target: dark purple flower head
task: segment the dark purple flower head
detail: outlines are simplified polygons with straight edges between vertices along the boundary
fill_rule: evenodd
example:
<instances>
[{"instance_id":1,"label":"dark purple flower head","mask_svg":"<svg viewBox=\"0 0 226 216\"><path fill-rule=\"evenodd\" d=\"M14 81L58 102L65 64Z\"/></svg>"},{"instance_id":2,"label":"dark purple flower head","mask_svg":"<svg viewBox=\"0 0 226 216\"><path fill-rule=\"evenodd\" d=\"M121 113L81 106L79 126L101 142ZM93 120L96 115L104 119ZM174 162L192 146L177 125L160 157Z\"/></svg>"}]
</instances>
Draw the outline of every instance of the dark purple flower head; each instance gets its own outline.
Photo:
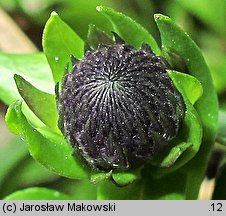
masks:
<instances>
[{"instance_id":1,"label":"dark purple flower head","mask_svg":"<svg viewBox=\"0 0 226 216\"><path fill-rule=\"evenodd\" d=\"M65 136L81 157L94 169L105 170L118 169L123 170L137 167L152 159L161 152L162 148L168 144L177 134L184 117L185 107L182 96L175 87L166 72L167 64L162 61L162 59L154 54L149 46L145 44L138 50L131 46L124 44L116 44L112 45L101 46L95 51L87 51L84 57L81 61L74 61L72 72L65 75L62 85L58 100L58 108L60 117L59 126Z\"/></svg>"}]
</instances>

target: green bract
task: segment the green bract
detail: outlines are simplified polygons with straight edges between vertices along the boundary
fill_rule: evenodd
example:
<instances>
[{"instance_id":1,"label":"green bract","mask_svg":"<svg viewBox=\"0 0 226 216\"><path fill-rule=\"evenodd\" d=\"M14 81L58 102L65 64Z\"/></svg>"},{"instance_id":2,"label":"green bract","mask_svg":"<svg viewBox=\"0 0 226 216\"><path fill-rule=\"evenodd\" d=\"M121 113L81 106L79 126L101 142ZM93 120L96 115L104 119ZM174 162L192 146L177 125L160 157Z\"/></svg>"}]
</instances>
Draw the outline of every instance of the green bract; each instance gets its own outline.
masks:
<instances>
[{"instance_id":1,"label":"green bract","mask_svg":"<svg viewBox=\"0 0 226 216\"><path fill-rule=\"evenodd\" d=\"M112 23L112 31L116 32L126 43L138 48L145 42L151 46L155 54L164 56L171 63L172 69L167 71L174 84L182 95L186 106L185 117L181 128L177 136L164 151L154 162L136 170L129 170L125 172L114 171L106 172L94 172L77 158L76 154L58 129L57 122L58 117L54 92L54 85L52 80L49 76L49 68L43 54L15 56L0 55L0 63L6 61L25 66L18 71L14 69L13 73L19 74L14 76L19 94L15 92L15 88L11 91L6 84L1 87L6 94L10 96L9 101L5 95L0 95L5 102L9 104L14 100L19 99L9 107L6 117L7 126L13 132L24 136L28 144L30 153L38 162L59 175L74 179L84 179L85 185L96 194L97 199L196 199L206 168L207 162L216 134L218 111L217 97L208 68L199 49L189 36L174 23L170 18L159 14L154 17L160 31L162 42L162 52L152 36L141 26L130 18L109 8L100 6L96 9ZM67 65L71 70L70 59L72 54L81 60L84 53L84 42L67 24L63 22L57 14L53 12L45 27L43 38L43 48L52 72L53 78L55 83L61 82ZM92 48L96 48L99 43L114 44L112 37L91 24L87 41ZM22 191L6 198L8 199L50 198L55 199L53 192L35 188L27 191ZM176 55L186 66L181 69L171 58ZM13 75L11 71L10 76L5 78L5 83L10 82L12 87ZM31 63L25 65L21 59L32 58ZM175 68L179 68L181 72L172 70ZM36 58L39 64L34 67ZM91 179L91 183L87 183L87 179ZM64 199L65 195L57 197ZM11 70L10 66L4 70ZM42 87L39 82L45 83ZM94 182L97 186L91 186ZM187 67L187 71L182 70ZM4 76L2 71L0 76Z\"/></svg>"}]
</instances>

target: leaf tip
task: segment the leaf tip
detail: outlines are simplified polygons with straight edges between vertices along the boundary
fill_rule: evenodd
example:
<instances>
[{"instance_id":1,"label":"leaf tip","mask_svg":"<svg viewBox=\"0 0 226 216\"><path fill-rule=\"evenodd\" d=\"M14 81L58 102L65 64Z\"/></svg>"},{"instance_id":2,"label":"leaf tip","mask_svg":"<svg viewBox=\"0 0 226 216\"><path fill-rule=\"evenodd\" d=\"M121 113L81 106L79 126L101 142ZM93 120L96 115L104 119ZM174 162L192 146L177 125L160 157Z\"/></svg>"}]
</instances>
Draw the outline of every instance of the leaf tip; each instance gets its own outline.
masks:
<instances>
[{"instance_id":1,"label":"leaf tip","mask_svg":"<svg viewBox=\"0 0 226 216\"><path fill-rule=\"evenodd\" d=\"M134 182L134 181L139 179L140 177L139 171L138 173L129 173L123 172L125 173L113 173L112 175L112 179L117 186L122 187L126 186Z\"/></svg>"},{"instance_id":2,"label":"leaf tip","mask_svg":"<svg viewBox=\"0 0 226 216\"><path fill-rule=\"evenodd\" d=\"M166 19L164 20L171 19L167 16L163 15L159 13L158 14L154 14L154 17L155 21L161 20Z\"/></svg>"},{"instance_id":3,"label":"leaf tip","mask_svg":"<svg viewBox=\"0 0 226 216\"><path fill-rule=\"evenodd\" d=\"M9 130L10 131L15 134L22 134L22 126L21 122L18 122L18 118L21 118L21 112L22 100L16 100L15 102L10 105L6 113L5 118L6 125Z\"/></svg>"},{"instance_id":4,"label":"leaf tip","mask_svg":"<svg viewBox=\"0 0 226 216\"><path fill-rule=\"evenodd\" d=\"M163 15L159 14L154 14L154 19L156 20L161 19L159 18Z\"/></svg>"},{"instance_id":5,"label":"leaf tip","mask_svg":"<svg viewBox=\"0 0 226 216\"><path fill-rule=\"evenodd\" d=\"M14 78L16 85L19 91L19 84L21 81L25 81L22 76L18 75L19 74L14 74Z\"/></svg>"},{"instance_id":6,"label":"leaf tip","mask_svg":"<svg viewBox=\"0 0 226 216\"><path fill-rule=\"evenodd\" d=\"M15 81L17 81L20 77L21 76L17 74L13 74L15 75L13 76Z\"/></svg>"},{"instance_id":7,"label":"leaf tip","mask_svg":"<svg viewBox=\"0 0 226 216\"><path fill-rule=\"evenodd\" d=\"M58 16L58 13L54 11L51 12L51 17L56 16Z\"/></svg>"}]
</instances>

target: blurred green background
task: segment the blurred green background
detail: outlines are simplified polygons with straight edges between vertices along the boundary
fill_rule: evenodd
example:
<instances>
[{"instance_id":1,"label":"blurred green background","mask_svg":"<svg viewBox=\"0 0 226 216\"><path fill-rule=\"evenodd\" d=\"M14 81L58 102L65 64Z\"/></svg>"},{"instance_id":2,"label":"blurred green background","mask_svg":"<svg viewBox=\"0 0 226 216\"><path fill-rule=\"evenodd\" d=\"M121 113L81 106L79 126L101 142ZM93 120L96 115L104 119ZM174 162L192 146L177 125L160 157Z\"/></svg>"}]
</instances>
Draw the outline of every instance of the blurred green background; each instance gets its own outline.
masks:
<instances>
[{"instance_id":1,"label":"blurred green background","mask_svg":"<svg viewBox=\"0 0 226 216\"><path fill-rule=\"evenodd\" d=\"M226 70L226 14L226 0L217 0L213 1L209 0L129 0L91 0L87 1L77 0L66 0L62 1L56 0L36 0L32 1L28 0L0 0L0 5L13 16L15 20L29 36L40 50L41 48L41 38L43 27L49 16L51 11L57 11L62 19L68 23L82 38L86 38L89 23L91 23L108 32L110 31L110 26L107 20L96 11L96 6L103 5L111 7L128 15L149 30L160 44L157 27L153 19L153 13L162 13L169 16L175 20L184 30L188 32L197 43L203 51L206 59L211 69L213 76L215 85L219 93L225 90L226 76L224 71Z\"/></svg>"}]
</instances>

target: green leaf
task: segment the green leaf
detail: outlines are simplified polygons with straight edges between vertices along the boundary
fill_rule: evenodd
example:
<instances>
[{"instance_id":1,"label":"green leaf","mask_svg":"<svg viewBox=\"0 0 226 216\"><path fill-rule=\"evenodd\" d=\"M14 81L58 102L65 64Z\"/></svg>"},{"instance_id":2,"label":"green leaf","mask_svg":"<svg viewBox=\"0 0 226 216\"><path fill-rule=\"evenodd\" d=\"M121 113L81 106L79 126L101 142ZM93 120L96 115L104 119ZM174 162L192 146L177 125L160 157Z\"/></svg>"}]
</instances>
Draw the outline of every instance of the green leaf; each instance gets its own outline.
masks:
<instances>
[{"instance_id":1,"label":"green leaf","mask_svg":"<svg viewBox=\"0 0 226 216\"><path fill-rule=\"evenodd\" d=\"M162 42L163 51L166 56L169 56L166 54L174 53L181 57L185 62L190 74L199 80L202 85L203 89L203 94L202 96L195 106L203 122L203 126L211 131L211 136L216 133L218 116L218 104L216 92L214 88L210 73L205 61L202 55L200 50L191 38L182 30L168 17L164 16L160 14L156 14L155 19L160 31ZM215 137L214 135L212 139Z\"/></svg>"},{"instance_id":2,"label":"green leaf","mask_svg":"<svg viewBox=\"0 0 226 216\"><path fill-rule=\"evenodd\" d=\"M92 174L90 179L91 183L96 184L100 182L108 179L109 180L110 180L112 173L112 171L111 171L107 173L105 172L97 172Z\"/></svg>"},{"instance_id":3,"label":"green leaf","mask_svg":"<svg viewBox=\"0 0 226 216\"><path fill-rule=\"evenodd\" d=\"M17 87L20 94L33 113L45 124L49 127L52 128L57 131L59 130L57 124L58 126L58 115L56 105L55 95L49 94L41 91L36 88L27 81L22 77L18 75L15 75L14 78L16 82Z\"/></svg>"},{"instance_id":4,"label":"green leaf","mask_svg":"<svg viewBox=\"0 0 226 216\"><path fill-rule=\"evenodd\" d=\"M70 62L70 55L74 55L78 58L82 58L84 50L84 42L67 24L62 21L56 12L52 12L51 16L47 22L44 29L43 38L43 48L48 61L51 68L53 76L55 83L61 82L62 78L64 74L66 65Z\"/></svg>"},{"instance_id":5,"label":"green leaf","mask_svg":"<svg viewBox=\"0 0 226 216\"><path fill-rule=\"evenodd\" d=\"M164 151L160 157L158 157L158 163L161 169L156 169L155 175L160 176L178 169L184 165L189 161L196 155L199 150L201 144L202 138L202 129L200 120L196 111L192 105L191 101L194 103L200 96L202 92L202 87L198 81L192 76L175 71L170 70L172 71L168 71L168 74L176 87L182 95L186 106L186 110L185 114L184 121L177 136L171 143ZM188 88L192 86L193 90L192 91ZM193 95L192 92L193 92L198 95Z\"/></svg>"},{"instance_id":6,"label":"green leaf","mask_svg":"<svg viewBox=\"0 0 226 216\"><path fill-rule=\"evenodd\" d=\"M97 49L99 44L101 44L110 45L114 43L113 39L103 31L98 28L94 25L90 24L92 25L89 25L88 33L87 37L87 41L90 46L94 49Z\"/></svg>"},{"instance_id":7,"label":"green leaf","mask_svg":"<svg viewBox=\"0 0 226 216\"><path fill-rule=\"evenodd\" d=\"M105 172L97 172L92 174L90 179L91 183L96 184L98 184L102 182L107 180L109 181L113 180L114 183L119 186L125 186L131 183L140 178L140 169L135 170L137 171L125 172L113 172L112 170L107 173Z\"/></svg>"},{"instance_id":8,"label":"green leaf","mask_svg":"<svg viewBox=\"0 0 226 216\"><path fill-rule=\"evenodd\" d=\"M215 140L218 123L218 104L216 92L214 88L210 73L205 61L199 49L192 39L182 30L168 17L164 16L160 14L156 14L155 19L161 35L163 54L168 58L174 54L178 55L185 63L188 69L188 73L195 77L199 80L202 85L203 89L203 93L202 97L198 100L195 106L201 120L203 128L203 138L201 147L198 154L196 156L189 164L187 167L188 178L187 179L187 199L196 199L198 195L199 188L203 179L207 165L208 158L209 158L211 149Z\"/></svg>"},{"instance_id":9,"label":"green leaf","mask_svg":"<svg viewBox=\"0 0 226 216\"><path fill-rule=\"evenodd\" d=\"M171 70L167 70L167 71L169 75L176 83L174 83L180 90L182 94L186 96L187 100L188 98L190 102L193 106L197 100L198 101L201 96L202 96L203 92L202 84L200 83L198 79L194 77L187 74Z\"/></svg>"},{"instance_id":10,"label":"green leaf","mask_svg":"<svg viewBox=\"0 0 226 216\"><path fill-rule=\"evenodd\" d=\"M76 159L73 155L74 151L70 145L66 142L62 135L57 134L53 132L50 128L35 128L31 126L22 112L21 107L21 101L17 101L9 107L6 116L6 123L9 128L25 136L31 154L35 159L46 167L50 170L60 175L65 177L79 179L83 178L87 178L88 174L86 167L83 167L82 163Z\"/></svg>"},{"instance_id":11,"label":"green leaf","mask_svg":"<svg viewBox=\"0 0 226 216\"><path fill-rule=\"evenodd\" d=\"M9 130L13 133L19 135L23 133L22 127L20 125L20 120L21 114L20 110L21 108L19 103L18 102L19 106L18 107L14 101L15 107L14 106L15 112L11 112L10 115L10 121L8 125L8 122L7 115L5 116L6 124ZM44 123L40 121L38 117L32 112L26 104L26 103L23 102L22 105L22 111L31 125L35 128L44 127L45 125ZM17 117L20 116L19 118Z\"/></svg>"},{"instance_id":12,"label":"green leaf","mask_svg":"<svg viewBox=\"0 0 226 216\"><path fill-rule=\"evenodd\" d=\"M37 88L47 93L54 94L55 85L51 75L51 71L45 57L43 53L27 54L12 54L0 53L0 99L8 105L12 103L16 100L21 98L19 94L13 77L15 73L22 76Z\"/></svg>"},{"instance_id":13,"label":"green leaf","mask_svg":"<svg viewBox=\"0 0 226 216\"><path fill-rule=\"evenodd\" d=\"M98 186L97 195L97 199L100 200L144 200L177 200L184 199L184 191L185 185L183 185L184 175L180 173L176 172L177 173L170 174L160 179L154 179L150 173L150 169L143 171L143 175L141 179L130 184L124 187L119 187L111 182L107 181L101 182Z\"/></svg>"},{"instance_id":14,"label":"green leaf","mask_svg":"<svg viewBox=\"0 0 226 216\"><path fill-rule=\"evenodd\" d=\"M219 125L216 141L219 142L221 144L226 145L226 111L224 110L220 110L219 115Z\"/></svg>"},{"instance_id":15,"label":"green leaf","mask_svg":"<svg viewBox=\"0 0 226 216\"><path fill-rule=\"evenodd\" d=\"M183 142L179 142L181 143L177 144L169 150L169 152L163 159L160 164L160 167L169 167L173 166L178 158L187 150L192 147L193 147L193 144L191 143ZM182 164L180 162L180 166L185 165L183 164L187 162L187 161ZM172 168L170 170L172 173ZM166 170L169 172L169 169ZM175 167L174 168L175 170Z\"/></svg>"},{"instance_id":16,"label":"green leaf","mask_svg":"<svg viewBox=\"0 0 226 216\"><path fill-rule=\"evenodd\" d=\"M112 178L116 184L116 185L121 186L125 186L129 184L130 184L136 180L140 179L139 178L139 172L121 172L123 173L115 172L117 173L112 173Z\"/></svg>"},{"instance_id":17,"label":"green leaf","mask_svg":"<svg viewBox=\"0 0 226 216\"><path fill-rule=\"evenodd\" d=\"M121 13L114 11L113 9L102 6L97 6L97 10L105 16L112 24L114 31L121 37L129 44L132 45L137 48L140 48L141 44L144 42L150 45L153 50L155 54L160 55L161 52L156 42L149 32L140 25L130 18Z\"/></svg>"},{"instance_id":18,"label":"green leaf","mask_svg":"<svg viewBox=\"0 0 226 216\"><path fill-rule=\"evenodd\" d=\"M68 200L71 198L65 194L62 193L54 190L52 190L45 188L38 188L33 187L35 188L30 188L18 191L15 192L8 196L3 199L6 200Z\"/></svg>"},{"instance_id":19,"label":"green leaf","mask_svg":"<svg viewBox=\"0 0 226 216\"><path fill-rule=\"evenodd\" d=\"M195 103L198 98L202 95L202 87L199 81L195 78L189 75L185 74L175 71L168 71L168 74L176 87L182 95L185 103L186 105L186 110L185 114L184 125L182 126L180 134L177 135L180 137L184 137L182 138L183 140L185 136L187 140L185 140L187 144L183 144L183 142L181 146L178 146L180 152L183 150L187 150L187 148L190 152L189 154L187 151L187 154L183 155L183 159L181 159L180 163L183 161L184 164L192 158L198 151L200 147L202 139L202 128L200 120L198 115L196 111L192 105L192 103ZM189 89L189 87L193 87L193 90ZM191 94L194 93L196 94Z\"/></svg>"}]
</instances>

